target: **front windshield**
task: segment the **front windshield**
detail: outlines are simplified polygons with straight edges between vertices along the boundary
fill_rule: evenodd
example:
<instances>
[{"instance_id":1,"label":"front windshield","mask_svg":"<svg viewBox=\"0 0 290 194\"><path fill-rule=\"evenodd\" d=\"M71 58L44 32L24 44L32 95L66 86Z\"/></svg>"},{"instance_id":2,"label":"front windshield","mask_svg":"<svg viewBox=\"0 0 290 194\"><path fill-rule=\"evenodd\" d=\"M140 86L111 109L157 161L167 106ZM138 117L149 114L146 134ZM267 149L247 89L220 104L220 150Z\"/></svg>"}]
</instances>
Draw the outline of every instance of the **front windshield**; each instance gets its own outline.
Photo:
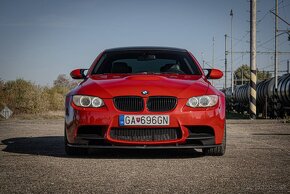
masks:
<instances>
[{"instance_id":1,"label":"front windshield","mask_svg":"<svg viewBox=\"0 0 290 194\"><path fill-rule=\"evenodd\" d=\"M108 74L112 73L121 74L174 74L199 75L202 75L198 67L191 58L188 53L183 52L179 52L161 51L124 51L120 52L113 52L105 53L96 65L93 70L92 74Z\"/></svg>"}]
</instances>

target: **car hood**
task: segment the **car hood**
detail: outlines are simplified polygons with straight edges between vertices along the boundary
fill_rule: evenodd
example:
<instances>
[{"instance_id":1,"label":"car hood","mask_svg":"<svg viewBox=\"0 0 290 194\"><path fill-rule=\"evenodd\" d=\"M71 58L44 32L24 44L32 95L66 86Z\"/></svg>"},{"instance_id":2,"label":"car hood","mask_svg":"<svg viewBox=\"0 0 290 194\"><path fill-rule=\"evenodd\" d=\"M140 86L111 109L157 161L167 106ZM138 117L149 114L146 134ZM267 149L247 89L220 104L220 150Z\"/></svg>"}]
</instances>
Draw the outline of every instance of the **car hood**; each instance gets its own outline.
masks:
<instances>
[{"instance_id":1,"label":"car hood","mask_svg":"<svg viewBox=\"0 0 290 194\"><path fill-rule=\"evenodd\" d=\"M141 91L147 91L149 96L175 96L181 98L186 98L194 96L204 95L207 92L209 85L201 76L179 75L162 76L158 75L132 75L128 76L108 75L96 75L94 76L90 76L87 80L80 84L78 88L74 92L78 94L97 96L103 98L111 98L117 96L142 96Z\"/></svg>"}]
</instances>

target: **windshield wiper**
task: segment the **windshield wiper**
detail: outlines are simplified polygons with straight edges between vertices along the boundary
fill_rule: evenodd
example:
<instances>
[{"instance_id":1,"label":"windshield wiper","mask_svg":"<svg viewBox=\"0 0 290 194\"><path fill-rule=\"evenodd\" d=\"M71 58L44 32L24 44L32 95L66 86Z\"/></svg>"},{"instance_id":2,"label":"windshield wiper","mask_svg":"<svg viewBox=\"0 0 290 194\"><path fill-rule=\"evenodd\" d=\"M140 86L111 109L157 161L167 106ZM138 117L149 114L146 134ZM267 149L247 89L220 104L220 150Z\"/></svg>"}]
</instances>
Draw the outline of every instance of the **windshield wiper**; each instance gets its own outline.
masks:
<instances>
[{"instance_id":1,"label":"windshield wiper","mask_svg":"<svg viewBox=\"0 0 290 194\"><path fill-rule=\"evenodd\" d=\"M170 72L163 72L159 74L171 74L172 76L172 74L176 75L180 75L182 73Z\"/></svg>"},{"instance_id":2,"label":"windshield wiper","mask_svg":"<svg viewBox=\"0 0 290 194\"><path fill-rule=\"evenodd\" d=\"M159 75L162 73L155 72L151 72L143 71L145 72L141 72L131 73L134 74L138 74L151 75Z\"/></svg>"}]
</instances>

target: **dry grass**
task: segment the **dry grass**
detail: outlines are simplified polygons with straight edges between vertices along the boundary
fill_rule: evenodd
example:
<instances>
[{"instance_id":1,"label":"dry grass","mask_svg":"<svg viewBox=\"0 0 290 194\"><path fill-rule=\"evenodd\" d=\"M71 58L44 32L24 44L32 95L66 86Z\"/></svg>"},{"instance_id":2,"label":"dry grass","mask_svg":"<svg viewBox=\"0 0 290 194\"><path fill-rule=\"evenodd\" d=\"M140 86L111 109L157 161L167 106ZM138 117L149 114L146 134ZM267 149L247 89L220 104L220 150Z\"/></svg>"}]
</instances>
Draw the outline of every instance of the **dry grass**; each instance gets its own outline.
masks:
<instances>
[{"instance_id":1,"label":"dry grass","mask_svg":"<svg viewBox=\"0 0 290 194\"><path fill-rule=\"evenodd\" d=\"M64 111L46 111L48 112L37 114L29 114L25 113L21 114L15 114L11 116L8 120L29 120L50 119L64 119ZM0 117L0 121L5 121L6 119L2 117Z\"/></svg>"},{"instance_id":2,"label":"dry grass","mask_svg":"<svg viewBox=\"0 0 290 194\"><path fill-rule=\"evenodd\" d=\"M64 111L65 97L69 90L70 89L64 86L44 87L39 86L29 81L26 81L22 79L16 79L18 80L4 82L0 80L0 111L6 106L13 111L14 115L21 116L25 118L42 116L47 117L59 117L56 115L50 113L57 111Z\"/></svg>"}]
</instances>

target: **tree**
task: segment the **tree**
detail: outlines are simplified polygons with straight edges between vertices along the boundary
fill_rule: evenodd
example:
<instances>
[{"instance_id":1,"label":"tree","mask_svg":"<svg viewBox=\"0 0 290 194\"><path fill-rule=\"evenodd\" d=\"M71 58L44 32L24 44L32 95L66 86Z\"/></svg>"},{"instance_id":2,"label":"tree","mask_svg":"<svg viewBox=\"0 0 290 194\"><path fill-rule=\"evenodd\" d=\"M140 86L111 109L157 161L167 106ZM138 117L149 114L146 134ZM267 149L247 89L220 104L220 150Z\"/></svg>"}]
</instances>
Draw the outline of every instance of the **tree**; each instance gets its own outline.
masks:
<instances>
[{"instance_id":1,"label":"tree","mask_svg":"<svg viewBox=\"0 0 290 194\"><path fill-rule=\"evenodd\" d=\"M240 85L242 84L249 83L250 79L250 67L248 65L244 64L243 63L234 73L235 81L236 85ZM262 81L266 79L268 79L272 77L272 74L267 71L259 71L257 68L257 81Z\"/></svg>"},{"instance_id":2,"label":"tree","mask_svg":"<svg viewBox=\"0 0 290 194\"><path fill-rule=\"evenodd\" d=\"M1 111L4 106L4 97L5 99L4 94L4 83L5 85L4 81L0 78L0 110L1 108Z\"/></svg>"},{"instance_id":3,"label":"tree","mask_svg":"<svg viewBox=\"0 0 290 194\"><path fill-rule=\"evenodd\" d=\"M54 86L57 87L62 87L66 88L71 89L77 85L78 83L74 81L69 78L64 74L60 74L60 76L59 74L56 80L54 80Z\"/></svg>"}]
</instances>

